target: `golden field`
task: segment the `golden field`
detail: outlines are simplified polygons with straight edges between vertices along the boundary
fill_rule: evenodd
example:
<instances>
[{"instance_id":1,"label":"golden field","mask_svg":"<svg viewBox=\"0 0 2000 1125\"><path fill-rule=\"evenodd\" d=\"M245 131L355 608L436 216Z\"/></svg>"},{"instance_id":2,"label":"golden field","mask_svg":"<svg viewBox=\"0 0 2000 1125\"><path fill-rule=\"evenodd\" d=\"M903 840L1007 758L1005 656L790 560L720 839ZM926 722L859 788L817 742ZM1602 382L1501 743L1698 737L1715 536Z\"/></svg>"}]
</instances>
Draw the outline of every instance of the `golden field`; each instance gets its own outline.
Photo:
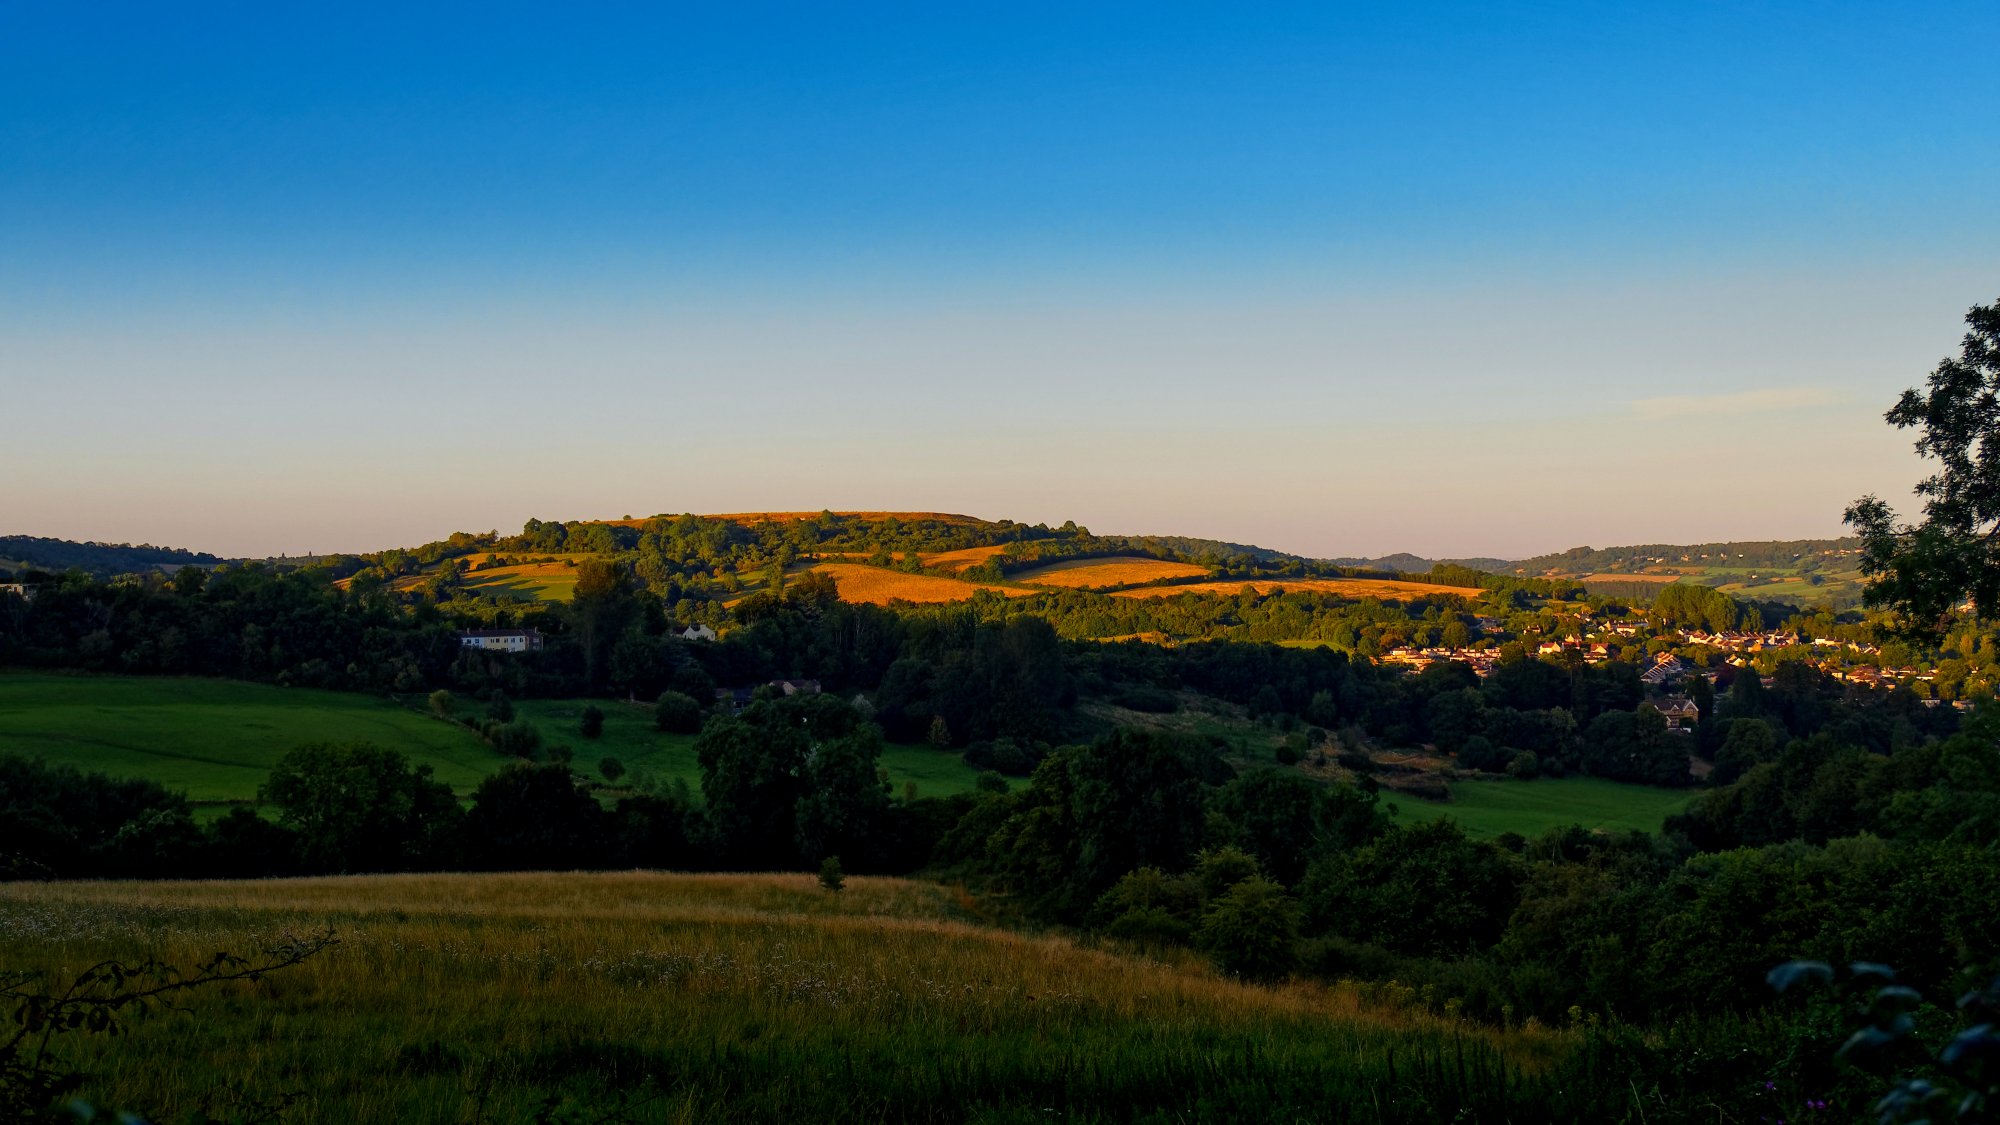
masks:
<instances>
[{"instance_id":1,"label":"golden field","mask_svg":"<svg viewBox=\"0 0 2000 1125\"><path fill-rule=\"evenodd\" d=\"M1110 596L1137 598L1159 598L1192 594L1235 595L1251 590L1260 595L1276 592L1306 591L1338 594L1343 597L1400 600L1447 595L1475 598L1486 594L1482 589L1396 580L1364 578L1334 579L1231 580L1116 591Z\"/></svg>"},{"instance_id":2,"label":"golden field","mask_svg":"<svg viewBox=\"0 0 2000 1125\"><path fill-rule=\"evenodd\" d=\"M1095 589L1113 586L1134 585L1207 575L1209 569L1200 565L1138 557L1062 561L1017 574L1013 578L1024 583L1073 589Z\"/></svg>"},{"instance_id":3,"label":"golden field","mask_svg":"<svg viewBox=\"0 0 2000 1125\"><path fill-rule=\"evenodd\" d=\"M925 565L955 571L962 571L1004 553L1007 546L1003 544L969 548L951 551L922 553L921 558Z\"/></svg>"},{"instance_id":4,"label":"golden field","mask_svg":"<svg viewBox=\"0 0 2000 1125\"><path fill-rule=\"evenodd\" d=\"M933 575L911 574L858 564L824 563L812 569L834 577L841 600L881 605L899 600L914 603L941 603L968 600L979 590L989 590L1009 597L1032 596L1036 591L1016 588L977 584Z\"/></svg>"}]
</instances>

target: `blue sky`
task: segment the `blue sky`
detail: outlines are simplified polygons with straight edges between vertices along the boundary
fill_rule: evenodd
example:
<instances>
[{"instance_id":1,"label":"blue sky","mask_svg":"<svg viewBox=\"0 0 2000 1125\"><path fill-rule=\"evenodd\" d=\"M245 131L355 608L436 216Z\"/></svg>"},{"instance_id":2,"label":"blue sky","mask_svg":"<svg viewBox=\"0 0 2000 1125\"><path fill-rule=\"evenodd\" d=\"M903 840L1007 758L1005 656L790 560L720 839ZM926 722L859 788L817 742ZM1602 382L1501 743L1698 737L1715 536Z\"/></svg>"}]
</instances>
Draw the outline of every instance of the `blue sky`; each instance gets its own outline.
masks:
<instances>
[{"instance_id":1,"label":"blue sky","mask_svg":"<svg viewBox=\"0 0 2000 1125\"><path fill-rule=\"evenodd\" d=\"M1309 553L1527 554L1590 543L1834 534L1842 505L1866 490L1899 496L1922 469L1879 413L1955 345L1965 307L2000 297L2000 137L1995 5L1379 5L710 5L697 8L76 4L0 5L0 528L251 553L370 548L545 518L764 508L914 508L1246 540Z\"/></svg>"}]
</instances>

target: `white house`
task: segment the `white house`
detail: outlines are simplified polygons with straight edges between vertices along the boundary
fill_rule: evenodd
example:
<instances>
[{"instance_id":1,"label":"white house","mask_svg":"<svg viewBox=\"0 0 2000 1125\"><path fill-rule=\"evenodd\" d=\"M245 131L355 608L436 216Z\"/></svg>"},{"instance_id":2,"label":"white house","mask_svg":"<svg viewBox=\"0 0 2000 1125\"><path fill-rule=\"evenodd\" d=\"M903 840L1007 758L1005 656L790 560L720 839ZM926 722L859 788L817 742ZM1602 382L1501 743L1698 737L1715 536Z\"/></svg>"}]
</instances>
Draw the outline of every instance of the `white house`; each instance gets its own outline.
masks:
<instances>
[{"instance_id":1,"label":"white house","mask_svg":"<svg viewBox=\"0 0 2000 1125\"><path fill-rule=\"evenodd\" d=\"M461 632L460 639L463 647L491 651L520 652L540 650L543 646L543 637L536 629L478 629Z\"/></svg>"},{"instance_id":2,"label":"white house","mask_svg":"<svg viewBox=\"0 0 2000 1125\"><path fill-rule=\"evenodd\" d=\"M717 641L717 633L710 627L704 624L695 624L681 631L678 635L681 639L689 641Z\"/></svg>"}]
</instances>

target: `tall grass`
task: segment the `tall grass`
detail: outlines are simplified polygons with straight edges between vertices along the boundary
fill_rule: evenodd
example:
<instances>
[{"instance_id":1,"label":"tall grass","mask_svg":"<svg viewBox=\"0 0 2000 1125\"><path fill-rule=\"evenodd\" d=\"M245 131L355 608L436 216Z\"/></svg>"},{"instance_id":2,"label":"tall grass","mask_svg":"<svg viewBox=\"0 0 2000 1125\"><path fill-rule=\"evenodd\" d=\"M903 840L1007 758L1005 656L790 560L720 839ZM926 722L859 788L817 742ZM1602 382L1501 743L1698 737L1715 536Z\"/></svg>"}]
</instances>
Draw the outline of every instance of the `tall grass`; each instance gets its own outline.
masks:
<instances>
[{"instance_id":1,"label":"tall grass","mask_svg":"<svg viewBox=\"0 0 2000 1125\"><path fill-rule=\"evenodd\" d=\"M220 949L254 950L284 932L334 925L343 943L304 966L136 1023L128 1037L90 1042L74 1061L91 1074L88 1097L170 1118L243 1096L301 1093L296 1120L447 1122L527 1119L551 1097L598 1109L625 1104L644 1121L1523 1121L1577 1118L1613 1095L1550 1069L1574 1044L1562 1032L1483 1030L1413 1009L1373 1005L1349 986L1238 984L1181 955L1156 958L982 924L976 902L944 886L859 877L833 895L808 876L700 876L626 873L353 877L240 883L0 885L0 944L7 967L69 972L106 957L200 961Z\"/></svg>"}]
</instances>

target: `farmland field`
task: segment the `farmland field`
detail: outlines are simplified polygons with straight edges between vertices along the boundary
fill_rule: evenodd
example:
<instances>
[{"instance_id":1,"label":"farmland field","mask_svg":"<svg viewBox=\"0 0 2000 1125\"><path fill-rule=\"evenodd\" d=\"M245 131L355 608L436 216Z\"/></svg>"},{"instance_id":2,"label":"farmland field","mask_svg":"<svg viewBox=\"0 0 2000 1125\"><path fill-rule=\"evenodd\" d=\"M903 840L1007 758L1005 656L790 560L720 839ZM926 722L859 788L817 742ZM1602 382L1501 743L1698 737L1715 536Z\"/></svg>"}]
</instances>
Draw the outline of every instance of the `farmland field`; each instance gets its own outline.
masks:
<instances>
[{"instance_id":1,"label":"farmland field","mask_svg":"<svg viewBox=\"0 0 2000 1125\"><path fill-rule=\"evenodd\" d=\"M1210 569L1199 565L1136 557L1063 561L1014 575L1015 580L1030 584L1080 589L1139 584L1206 575Z\"/></svg>"},{"instance_id":2,"label":"farmland field","mask_svg":"<svg viewBox=\"0 0 2000 1125\"><path fill-rule=\"evenodd\" d=\"M393 702L364 695L210 679L60 676L35 673L0 673L0 748L117 776L151 778L198 801L250 800L276 760L298 744L316 741L370 741L432 766L438 778L464 794L505 761L470 731L411 711Z\"/></svg>"},{"instance_id":3,"label":"farmland field","mask_svg":"<svg viewBox=\"0 0 2000 1125\"><path fill-rule=\"evenodd\" d=\"M199 989L180 998L184 1009L129 1017L120 1036L64 1035L66 1061L88 1075L82 1097L172 1121L297 1094L286 1120L425 1123L608 1120L658 1122L1338 1121L1603 1119L1575 1099L1623 1095L1623 1087L1565 1064L1577 1034L1547 1030L1497 1031L1431 1014L1368 985L1235 984L1186 951L1137 956L1056 935L1028 935L981 924L979 904L948 886L856 877L836 896L802 875L682 875L635 873L343 877L242 882L0 884L0 944L7 969L71 975L104 958L192 964L223 949L248 954L329 926L340 944L258 983Z\"/></svg>"},{"instance_id":4,"label":"farmland field","mask_svg":"<svg viewBox=\"0 0 2000 1125\"><path fill-rule=\"evenodd\" d=\"M924 553L920 556L925 565L955 571L962 571L1004 553L1007 545L1002 544L961 549L952 551Z\"/></svg>"},{"instance_id":5,"label":"farmland field","mask_svg":"<svg viewBox=\"0 0 2000 1125\"><path fill-rule=\"evenodd\" d=\"M1408 797L1393 797L1404 820L1454 818L1474 838L1490 838L1509 831L1533 838L1550 829L1578 823L1588 829L1659 831L1667 816L1681 810L1694 796L1689 790L1671 790L1584 777L1538 779L1531 781L1499 780L1458 781L1450 785L1451 801L1439 804Z\"/></svg>"},{"instance_id":6,"label":"farmland field","mask_svg":"<svg viewBox=\"0 0 2000 1125\"><path fill-rule=\"evenodd\" d=\"M573 598L577 579L577 572L573 563L558 561L545 563L527 563L476 571L465 576L463 584L466 589L487 596L505 594L522 601L566 601Z\"/></svg>"},{"instance_id":7,"label":"farmland field","mask_svg":"<svg viewBox=\"0 0 2000 1125\"><path fill-rule=\"evenodd\" d=\"M1486 594L1483 589L1386 579L1358 578L1337 579L1231 580L1116 591L1111 596L1133 598L1157 598L1194 594L1235 595L1251 589L1260 594L1301 591L1331 593L1351 598L1405 599L1448 595L1476 598Z\"/></svg>"},{"instance_id":8,"label":"farmland field","mask_svg":"<svg viewBox=\"0 0 2000 1125\"><path fill-rule=\"evenodd\" d=\"M485 777L511 762L466 729L376 697L212 679L60 676L35 673L0 673L0 748L115 776L150 778L201 803L251 801L274 763L296 745L317 741L367 741L401 752L414 763L431 765L437 777L464 797ZM650 706L596 700L606 719L598 740L583 739L577 727L585 701L518 700L515 713L536 725L545 747L567 745L576 753L573 765L584 777L599 780L598 761L616 756L631 774L666 782L681 778L699 793L699 769L691 736L656 732ZM940 796L971 789L978 776L958 755L923 747L888 746L881 760L896 788L915 782L921 795ZM479 714L482 705L464 699L460 714Z\"/></svg>"},{"instance_id":9,"label":"farmland field","mask_svg":"<svg viewBox=\"0 0 2000 1125\"><path fill-rule=\"evenodd\" d=\"M654 727L652 706L616 701L593 701L606 716L602 733L596 740L582 738L578 727L586 700L523 700L514 702L517 714L531 720L542 734L544 745L567 745L576 753L572 766L591 780L600 780L598 764L604 756L617 758L631 776L666 783L681 779L700 797L700 768L694 747L695 735L659 733ZM897 792L914 782L920 796L943 796L973 790L978 774L959 754L924 746L884 745L881 762Z\"/></svg>"},{"instance_id":10,"label":"farmland field","mask_svg":"<svg viewBox=\"0 0 2000 1125\"><path fill-rule=\"evenodd\" d=\"M834 577L841 600L881 605L900 600L916 603L937 603L969 600L978 590L988 590L1011 597L1033 595L1037 591L1007 587L982 585L931 575L911 574L858 564L826 563L813 568Z\"/></svg>"}]
</instances>

